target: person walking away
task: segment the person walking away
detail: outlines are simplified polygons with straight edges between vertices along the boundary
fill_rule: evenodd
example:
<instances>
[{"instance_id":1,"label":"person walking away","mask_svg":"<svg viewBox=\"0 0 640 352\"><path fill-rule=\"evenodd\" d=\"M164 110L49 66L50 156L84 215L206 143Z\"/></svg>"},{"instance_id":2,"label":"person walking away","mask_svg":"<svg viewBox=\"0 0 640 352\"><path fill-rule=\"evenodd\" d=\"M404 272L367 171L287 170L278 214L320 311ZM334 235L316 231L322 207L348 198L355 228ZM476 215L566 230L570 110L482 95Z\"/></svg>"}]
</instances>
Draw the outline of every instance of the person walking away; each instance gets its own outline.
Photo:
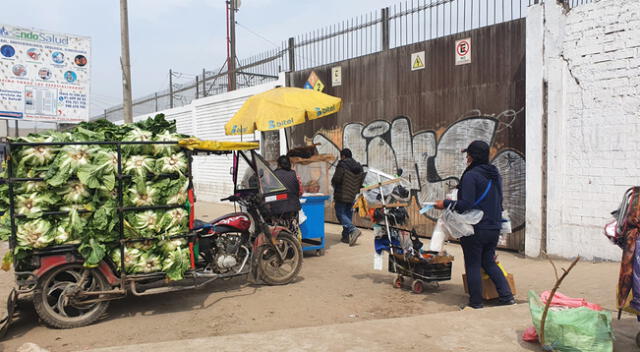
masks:
<instances>
[{"instance_id":1,"label":"person walking away","mask_svg":"<svg viewBox=\"0 0 640 352\"><path fill-rule=\"evenodd\" d=\"M474 227L474 234L460 239L465 261L465 268L470 297L468 306L476 309L483 308L481 268L487 273L497 288L500 305L511 305L516 303L505 276L495 262L495 251L499 238L502 221L502 180L498 170L495 166L489 163L489 145L482 141L473 141L468 147L461 152L467 153L467 167L462 175L458 189L458 201L444 200L437 201L435 207L440 210L453 205L453 210L462 213L471 209L481 209L484 214L482 219Z\"/></svg>"},{"instance_id":2,"label":"person walking away","mask_svg":"<svg viewBox=\"0 0 640 352\"><path fill-rule=\"evenodd\" d=\"M298 222L297 224L299 210L301 209L300 200L303 190L300 179L292 168L290 160L287 156L282 155L277 160L277 167L274 173L287 189L287 199L276 202L270 206L270 214L289 228L300 239L301 235L299 229Z\"/></svg>"},{"instance_id":3,"label":"person walking away","mask_svg":"<svg viewBox=\"0 0 640 352\"><path fill-rule=\"evenodd\" d=\"M366 174L361 164L352 158L352 152L346 148L340 152L340 160L337 165L333 176L331 182L334 189L334 198L336 215L343 228L341 242L354 246L358 238L361 234L361 231L353 225L352 221L353 211L353 205L357 195L358 195Z\"/></svg>"}]
</instances>

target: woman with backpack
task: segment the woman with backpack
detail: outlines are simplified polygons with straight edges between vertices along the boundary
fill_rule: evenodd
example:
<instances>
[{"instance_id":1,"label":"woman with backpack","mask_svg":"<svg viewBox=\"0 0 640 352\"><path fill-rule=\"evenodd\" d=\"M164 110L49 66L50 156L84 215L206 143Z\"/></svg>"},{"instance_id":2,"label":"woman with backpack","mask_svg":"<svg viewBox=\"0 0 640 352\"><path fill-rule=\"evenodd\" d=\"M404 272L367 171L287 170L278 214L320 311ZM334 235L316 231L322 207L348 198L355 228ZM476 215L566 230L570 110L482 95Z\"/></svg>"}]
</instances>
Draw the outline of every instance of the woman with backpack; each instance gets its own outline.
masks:
<instances>
[{"instance_id":1,"label":"woman with backpack","mask_svg":"<svg viewBox=\"0 0 640 352\"><path fill-rule=\"evenodd\" d=\"M495 262L495 250L497 246L502 225L502 181L498 169L488 161L490 149L487 143L478 140L473 142L461 152L467 153L467 167L462 176L458 188L457 201L445 200L437 201L435 205L436 209L444 209L452 206L453 210L462 213L471 209L481 209L484 214L482 219L475 225L473 235L460 238L465 261L465 268L470 297L468 306L476 309L483 308L481 267L487 273L496 286L500 305L511 305L516 303L505 276Z\"/></svg>"}]
</instances>

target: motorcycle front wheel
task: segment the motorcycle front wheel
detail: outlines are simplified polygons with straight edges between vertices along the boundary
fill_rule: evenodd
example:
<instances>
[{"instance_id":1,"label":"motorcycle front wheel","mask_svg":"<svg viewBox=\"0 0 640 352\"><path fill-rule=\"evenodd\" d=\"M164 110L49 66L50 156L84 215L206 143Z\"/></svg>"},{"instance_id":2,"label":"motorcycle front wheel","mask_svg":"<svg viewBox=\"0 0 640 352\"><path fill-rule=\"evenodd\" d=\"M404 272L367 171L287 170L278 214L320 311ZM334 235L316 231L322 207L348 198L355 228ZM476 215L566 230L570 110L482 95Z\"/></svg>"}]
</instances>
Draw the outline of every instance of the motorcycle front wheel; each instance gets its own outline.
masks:
<instances>
[{"instance_id":1,"label":"motorcycle front wheel","mask_svg":"<svg viewBox=\"0 0 640 352\"><path fill-rule=\"evenodd\" d=\"M258 267L260 271L260 277L267 285L284 285L289 283L295 279L301 269L302 263L302 249L296 237L289 232L281 231L277 237L277 246L280 252L284 254L284 260L281 260L278 254L271 245L262 245L258 250Z\"/></svg>"}]
</instances>

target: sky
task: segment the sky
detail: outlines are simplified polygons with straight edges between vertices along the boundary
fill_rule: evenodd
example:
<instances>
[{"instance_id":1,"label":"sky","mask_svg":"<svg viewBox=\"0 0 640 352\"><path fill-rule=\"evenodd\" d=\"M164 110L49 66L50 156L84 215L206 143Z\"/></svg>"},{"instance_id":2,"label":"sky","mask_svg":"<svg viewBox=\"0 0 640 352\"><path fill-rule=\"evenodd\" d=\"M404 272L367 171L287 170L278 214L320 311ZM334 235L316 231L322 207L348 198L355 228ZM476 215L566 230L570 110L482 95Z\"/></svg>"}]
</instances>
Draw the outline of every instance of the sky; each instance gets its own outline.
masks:
<instances>
[{"instance_id":1,"label":"sky","mask_svg":"<svg viewBox=\"0 0 640 352\"><path fill-rule=\"evenodd\" d=\"M168 88L168 69L188 74L201 74L203 68L217 71L226 59L226 35L225 0L128 0L133 99ZM0 23L92 37L91 117L104 109L122 103L122 90L120 60L120 27L119 0L67 0L52 2L44 0L1 0ZM280 43L290 37L300 34L396 3L396 0L243 0L235 19L243 27L237 27L237 54L240 59L274 48L273 43Z\"/></svg>"}]
</instances>

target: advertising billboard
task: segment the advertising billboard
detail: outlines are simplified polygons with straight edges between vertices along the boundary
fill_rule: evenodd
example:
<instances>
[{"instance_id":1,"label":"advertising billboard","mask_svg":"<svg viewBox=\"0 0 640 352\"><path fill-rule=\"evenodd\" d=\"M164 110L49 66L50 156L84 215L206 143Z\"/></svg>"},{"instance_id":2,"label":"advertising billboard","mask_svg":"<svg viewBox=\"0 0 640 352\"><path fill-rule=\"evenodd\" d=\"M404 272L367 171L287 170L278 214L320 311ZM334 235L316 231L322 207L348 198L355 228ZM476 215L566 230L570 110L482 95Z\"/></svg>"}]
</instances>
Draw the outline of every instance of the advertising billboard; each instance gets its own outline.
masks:
<instances>
[{"instance_id":1,"label":"advertising billboard","mask_svg":"<svg viewBox=\"0 0 640 352\"><path fill-rule=\"evenodd\" d=\"M12 119L53 122L74 123L88 120L90 107L89 94L90 87L91 45L89 37L56 33L28 28L0 24L0 119Z\"/></svg>"}]
</instances>

